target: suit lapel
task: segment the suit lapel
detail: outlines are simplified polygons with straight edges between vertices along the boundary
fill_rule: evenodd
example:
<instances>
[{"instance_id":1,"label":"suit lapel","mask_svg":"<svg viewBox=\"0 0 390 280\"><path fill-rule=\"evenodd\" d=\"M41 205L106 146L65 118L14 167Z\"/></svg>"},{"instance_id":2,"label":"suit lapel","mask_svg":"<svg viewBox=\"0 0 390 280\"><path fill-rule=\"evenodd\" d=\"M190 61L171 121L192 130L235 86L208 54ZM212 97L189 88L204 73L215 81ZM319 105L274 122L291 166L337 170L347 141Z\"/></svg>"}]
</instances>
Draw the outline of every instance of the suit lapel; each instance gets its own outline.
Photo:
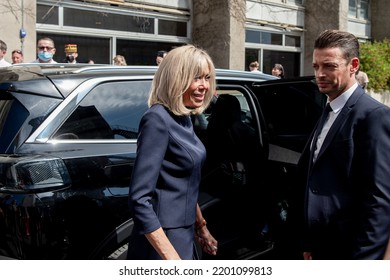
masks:
<instances>
[{"instance_id":1,"label":"suit lapel","mask_svg":"<svg viewBox=\"0 0 390 280\"><path fill-rule=\"evenodd\" d=\"M319 159L324 152L328 147L339 130L340 128L346 120L351 111L356 103L362 95L362 94L366 94L358 87L353 93L339 114L329 130L325 138L321 148L317 157L317 161Z\"/></svg>"}]
</instances>

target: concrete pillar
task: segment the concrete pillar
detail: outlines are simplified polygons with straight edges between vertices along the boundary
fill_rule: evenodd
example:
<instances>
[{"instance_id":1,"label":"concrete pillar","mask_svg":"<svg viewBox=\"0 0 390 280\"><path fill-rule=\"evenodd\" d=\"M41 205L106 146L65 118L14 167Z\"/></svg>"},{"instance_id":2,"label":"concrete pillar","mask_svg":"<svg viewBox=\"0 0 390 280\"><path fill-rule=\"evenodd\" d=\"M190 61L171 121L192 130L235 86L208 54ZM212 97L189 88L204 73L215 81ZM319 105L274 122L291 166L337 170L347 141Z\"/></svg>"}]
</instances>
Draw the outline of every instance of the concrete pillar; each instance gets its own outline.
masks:
<instances>
[{"instance_id":1,"label":"concrete pillar","mask_svg":"<svg viewBox=\"0 0 390 280\"><path fill-rule=\"evenodd\" d=\"M378 41L381 41L385 39L390 39L390 20L389 16L390 12L390 6L388 0L373 0L371 3L371 34L373 38Z\"/></svg>"},{"instance_id":2,"label":"concrete pillar","mask_svg":"<svg viewBox=\"0 0 390 280\"><path fill-rule=\"evenodd\" d=\"M245 20L246 0L193 0L192 19L193 19L192 30L192 37L193 43L206 50L212 58L217 68L241 70L245 70Z\"/></svg>"},{"instance_id":3,"label":"concrete pillar","mask_svg":"<svg viewBox=\"0 0 390 280\"><path fill-rule=\"evenodd\" d=\"M348 26L348 1L344 0L329 0L325 1L311 0L305 0L305 28L306 30L304 38L304 64L303 75L313 75L312 62L312 57L314 41L321 32L327 29L334 29L347 30Z\"/></svg>"}]
</instances>

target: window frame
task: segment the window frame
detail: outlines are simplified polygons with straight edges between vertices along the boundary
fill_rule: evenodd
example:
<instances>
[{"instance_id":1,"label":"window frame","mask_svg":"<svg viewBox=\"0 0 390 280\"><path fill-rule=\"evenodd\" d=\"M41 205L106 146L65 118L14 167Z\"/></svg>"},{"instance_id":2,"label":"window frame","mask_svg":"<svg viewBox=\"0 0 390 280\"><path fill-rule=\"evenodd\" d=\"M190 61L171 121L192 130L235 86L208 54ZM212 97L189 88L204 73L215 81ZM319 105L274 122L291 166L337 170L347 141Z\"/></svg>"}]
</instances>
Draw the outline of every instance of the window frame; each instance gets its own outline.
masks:
<instances>
[{"instance_id":1,"label":"window frame","mask_svg":"<svg viewBox=\"0 0 390 280\"><path fill-rule=\"evenodd\" d=\"M370 4L371 6L370 0L349 0L348 7L348 17L361 20L370 20L371 15L370 14ZM352 7L351 3L355 3Z\"/></svg>"}]
</instances>

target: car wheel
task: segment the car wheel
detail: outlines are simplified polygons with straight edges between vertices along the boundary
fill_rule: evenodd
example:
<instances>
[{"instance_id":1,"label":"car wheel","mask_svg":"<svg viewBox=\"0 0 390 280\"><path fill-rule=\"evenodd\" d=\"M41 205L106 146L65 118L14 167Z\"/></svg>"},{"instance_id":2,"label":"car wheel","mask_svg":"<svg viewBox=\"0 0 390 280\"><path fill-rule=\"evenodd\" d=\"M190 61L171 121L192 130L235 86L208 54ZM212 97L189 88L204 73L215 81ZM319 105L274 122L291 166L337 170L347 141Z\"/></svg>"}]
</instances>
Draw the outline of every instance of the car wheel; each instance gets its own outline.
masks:
<instances>
[{"instance_id":1,"label":"car wheel","mask_svg":"<svg viewBox=\"0 0 390 280\"><path fill-rule=\"evenodd\" d=\"M128 244L125 244L119 248L114 252L107 257L107 259L112 260L126 260L127 258Z\"/></svg>"},{"instance_id":2,"label":"car wheel","mask_svg":"<svg viewBox=\"0 0 390 280\"><path fill-rule=\"evenodd\" d=\"M95 249L90 256L89 259L96 260L100 260L126 259L128 246L131 234L133 230L134 224L132 219L125 222L119 226L102 241Z\"/></svg>"}]
</instances>

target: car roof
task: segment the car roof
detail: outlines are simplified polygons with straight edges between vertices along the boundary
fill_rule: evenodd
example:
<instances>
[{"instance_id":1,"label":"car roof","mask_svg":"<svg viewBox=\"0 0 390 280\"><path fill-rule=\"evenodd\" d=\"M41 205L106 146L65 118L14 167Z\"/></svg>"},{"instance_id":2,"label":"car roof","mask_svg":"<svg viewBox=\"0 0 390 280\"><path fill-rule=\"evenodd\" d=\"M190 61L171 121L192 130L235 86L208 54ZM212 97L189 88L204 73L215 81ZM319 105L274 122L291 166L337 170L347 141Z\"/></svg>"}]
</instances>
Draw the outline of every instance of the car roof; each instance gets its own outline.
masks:
<instances>
[{"instance_id":1,"label":"car roof","mask_svg":"<svg viewBox=\"0 0 390 280\"><path fill-rule=\"evenodd\" d=\"M0 89L21 92L31 92L31 89L35 89L39 88L39 94L59 98L63 98L70 94L75 88L85 81L96 78L108 80L112 77L126 79L132 77L142 79L152 79L159 66L120 66L104 64L92 64L80 63L76 64L60 63L49 64L35 63L24 63L14 65L0 69ZM216 77L219 83L232 83L236 84L251 83L261 83L265 81L278 80L277 77L259 72L256 73L247 71L220 69L216 69Z\"/></svg>"},{"instance_id":2,"label":"car roof","mask_svg":"<svg viewBox=\"0 0 390 280\"><path fill-rule=\"evenodd\" d=\"M20 75L18 80L24 79L22 77L31 78L31 75L48 76L58 76L66 74L81 74L98 73L113 74L148 75L154 75L158 68L158 66L146 66L142 65L138 66L120 66L105 64L92 64L80 63L76 64L60 63L49 64L39 63L23 63L10 66L4 69L9 72L14 73L29 73L29 75ZM273 80L278 78L271 75L260 73L255 73L247 71L220 69L216 69L217 78L230 78L234 79L238 77L244 80Z\"/></svg>"}]
</instances>

